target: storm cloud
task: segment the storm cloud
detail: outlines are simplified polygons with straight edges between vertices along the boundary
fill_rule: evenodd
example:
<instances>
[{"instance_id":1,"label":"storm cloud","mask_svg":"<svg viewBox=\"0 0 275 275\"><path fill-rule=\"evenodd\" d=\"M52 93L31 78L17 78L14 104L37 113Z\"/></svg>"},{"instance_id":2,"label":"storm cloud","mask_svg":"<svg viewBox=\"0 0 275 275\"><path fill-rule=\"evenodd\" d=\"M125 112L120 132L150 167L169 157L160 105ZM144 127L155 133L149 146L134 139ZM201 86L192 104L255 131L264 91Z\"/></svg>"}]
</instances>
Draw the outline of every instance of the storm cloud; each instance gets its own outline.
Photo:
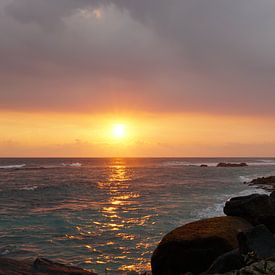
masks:
<instances>
[{"instance_id":1,"label":"storm cloud","mask_svg":"<svg viewBox=\"0 0 275 275\"><path fill-rule=\"evenodd\" d=\"M181 112L235 114L275 114L275 30L275 2L271 0L242 0L238 1L218 0L116 0L1 0L0 8L0 110L7 110L79 112L101 112L113 110L139 110L149 112Z\"/></svg>"}]
</instances>

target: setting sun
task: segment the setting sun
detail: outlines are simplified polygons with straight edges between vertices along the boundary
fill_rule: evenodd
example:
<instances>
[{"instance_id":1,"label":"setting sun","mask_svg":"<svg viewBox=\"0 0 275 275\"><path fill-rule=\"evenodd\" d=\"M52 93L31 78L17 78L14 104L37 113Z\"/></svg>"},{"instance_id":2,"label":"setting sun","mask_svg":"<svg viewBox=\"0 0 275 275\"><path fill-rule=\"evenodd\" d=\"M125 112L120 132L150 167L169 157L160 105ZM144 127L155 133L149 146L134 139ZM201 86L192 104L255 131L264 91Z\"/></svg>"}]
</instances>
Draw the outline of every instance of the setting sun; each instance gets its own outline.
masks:
<instances>
[{"instance_id":1,"label":"setting sun","mask_svg":"<svg viewBox=\"0 0 275 275\"><path fill-rule=\"evenodd\" d=\"M113 136L117 138L121 138L125 137L126 132L125 129L125 125L123 124L115 124L113 127Z\"/></svg>"}]
</instances>

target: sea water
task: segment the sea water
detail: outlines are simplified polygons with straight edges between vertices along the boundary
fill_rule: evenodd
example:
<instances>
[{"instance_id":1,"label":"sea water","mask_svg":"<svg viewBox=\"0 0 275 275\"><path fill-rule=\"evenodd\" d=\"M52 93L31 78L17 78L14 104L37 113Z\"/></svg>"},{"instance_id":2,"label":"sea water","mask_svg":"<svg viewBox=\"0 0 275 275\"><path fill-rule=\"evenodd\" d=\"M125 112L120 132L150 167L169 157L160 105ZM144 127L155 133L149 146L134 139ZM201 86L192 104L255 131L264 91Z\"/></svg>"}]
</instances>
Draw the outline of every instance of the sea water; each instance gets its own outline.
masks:
<instances>
[{"instance_id":1,"label":"sea water","mask_svg":"<svg viewBox=\"0 0 275 275\"><path fill-rule=\"evenodd\" d=\"M32 258L40 256L89 269L93 269L100 274L122 274L132 270L150 270L150 257L162 237L171 230L188 222L203 218L223 215L223 205L230 197L265 191L243 184L243 182L261 176L275 175L275 160L269 158L243 159L185 158L175 159L169 158L103 159L26 159L0 159L0 255L18 258ZM250 166L234 168L216 168L218 162L245 162ZM199 165L208 164L206 168Z\"/></svg>"}]
</instances>

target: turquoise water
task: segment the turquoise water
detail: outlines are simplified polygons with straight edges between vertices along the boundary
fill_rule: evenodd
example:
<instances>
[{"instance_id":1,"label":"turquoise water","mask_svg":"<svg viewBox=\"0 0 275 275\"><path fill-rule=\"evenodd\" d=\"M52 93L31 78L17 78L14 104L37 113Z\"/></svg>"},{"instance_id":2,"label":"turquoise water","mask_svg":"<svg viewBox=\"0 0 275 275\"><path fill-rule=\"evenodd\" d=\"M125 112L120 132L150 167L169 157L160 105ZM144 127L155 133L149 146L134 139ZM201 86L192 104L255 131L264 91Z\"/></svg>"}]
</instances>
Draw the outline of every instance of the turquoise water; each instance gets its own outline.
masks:
<instances>
[{"instance_id":1,"label":"turquoise water","mask_svg":"<svg viewBox=\"0 0 275 275\"><path fill-rule=\"evenodd\" d=\"M275 159L197 159L189 158L175 159L161 159L0 159L0 254L11 257L24 258L42 256L94 270L101 274L121 274L129 270L148 270L150 266L150 256L163 235L176 227L200 218L222 215L223 202L232 196L261 191L243 184L244 181L260 176L275 175ZM239 168L216 168L216 164L221 161L230 162L247 162L250 166ZM209 164L208 168L200 168L199 164Z\"/></svg>"}]
</instances>

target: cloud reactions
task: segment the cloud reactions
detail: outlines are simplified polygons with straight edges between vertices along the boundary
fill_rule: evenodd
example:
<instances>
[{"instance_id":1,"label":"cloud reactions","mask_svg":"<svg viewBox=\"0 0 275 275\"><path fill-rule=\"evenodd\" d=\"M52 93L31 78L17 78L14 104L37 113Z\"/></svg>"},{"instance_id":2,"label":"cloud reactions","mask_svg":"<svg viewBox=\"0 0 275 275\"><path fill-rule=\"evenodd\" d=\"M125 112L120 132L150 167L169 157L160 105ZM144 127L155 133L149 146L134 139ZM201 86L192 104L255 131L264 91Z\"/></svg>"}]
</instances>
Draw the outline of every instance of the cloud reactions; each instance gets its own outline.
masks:
<instances>
[{"instance_id":1,"label":"cloud reactions","mask_svg":"<svg viewBox=\"0 0 275 275\"><path fill-rule=\"evenodd\" d=\"M139 0L76 0L2 0L0 4L0 110L80 112L100 112L131 109L152 112L179 112L233 114L275 114L274 74L275 70L275 2L271 0L243 0L237 1L215 0L204 1L200 0Z\"/></svg>"}]
</instances>

